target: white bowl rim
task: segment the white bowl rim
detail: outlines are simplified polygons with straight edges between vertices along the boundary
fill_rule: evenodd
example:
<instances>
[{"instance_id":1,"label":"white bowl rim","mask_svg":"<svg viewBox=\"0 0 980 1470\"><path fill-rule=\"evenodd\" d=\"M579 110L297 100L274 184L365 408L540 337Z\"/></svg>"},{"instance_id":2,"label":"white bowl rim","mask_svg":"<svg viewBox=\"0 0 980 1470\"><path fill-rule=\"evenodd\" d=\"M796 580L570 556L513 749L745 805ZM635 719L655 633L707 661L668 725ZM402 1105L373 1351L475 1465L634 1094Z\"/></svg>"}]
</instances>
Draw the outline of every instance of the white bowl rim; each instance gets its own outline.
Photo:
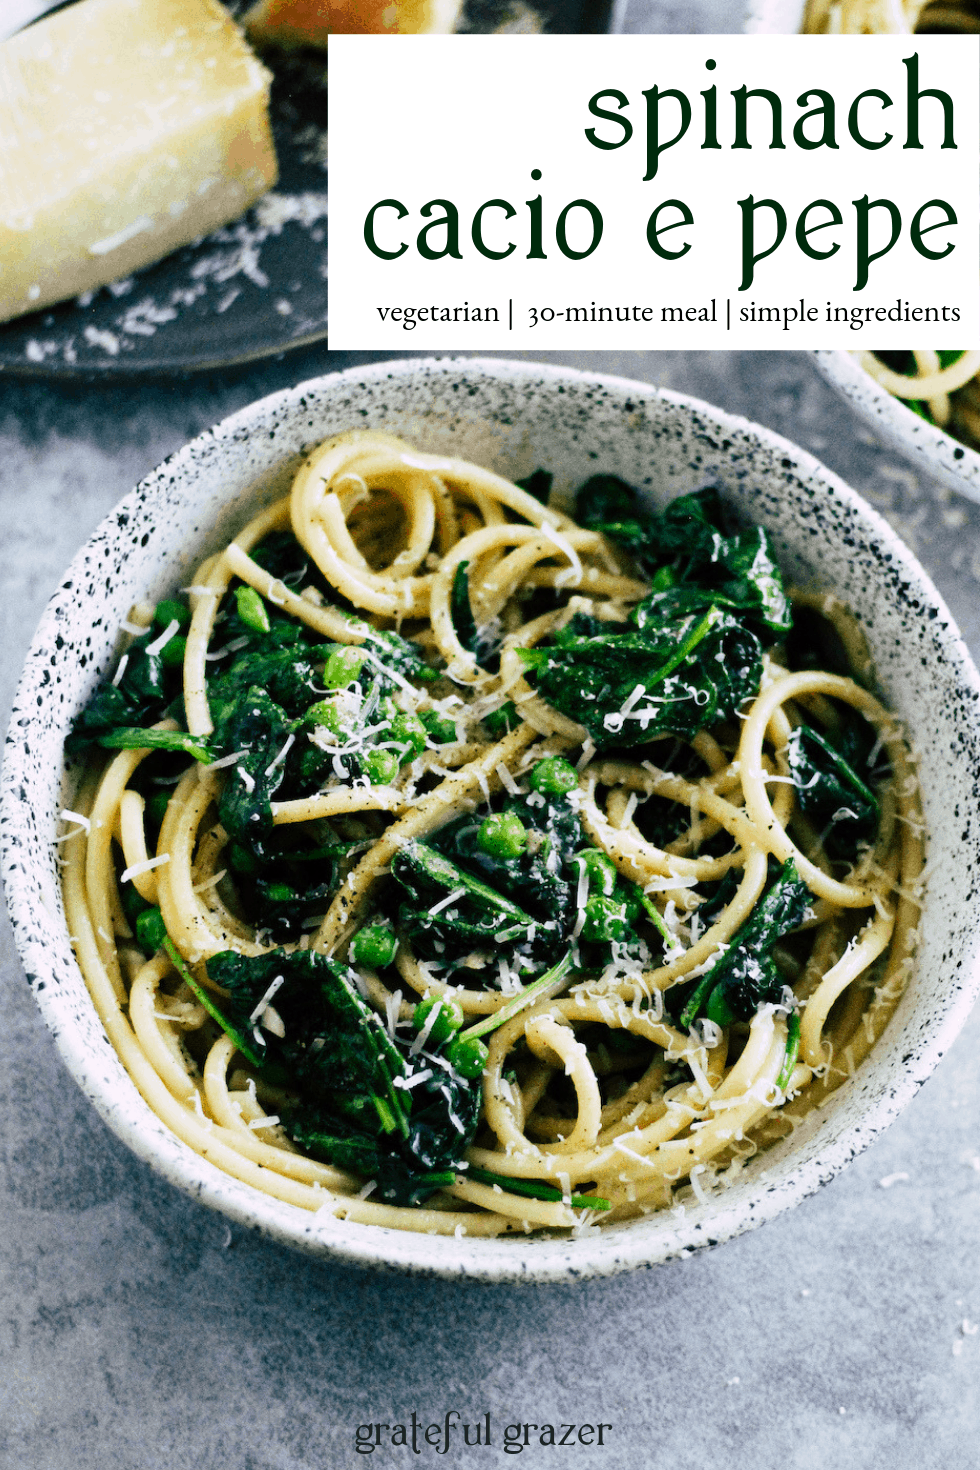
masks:
<instances>
[{"instance_id":1,"label":"white bowl rim","mask_svg":"<svg viewBox=\"0 0 980 1470\"><path fill-rule=\"evenodd\" d=\"M748 1206L718 1210L705 1227L694 1210L664 1230L656 1253L637 1227L663 1216L652 1216L578 1238L485 1240L428 1236L331 1220L321 1227L308 1212L262 1195L216 1168L179 1141L150 1110L127 1077L120 1097L106 1092L102 1070L58 1004L58 987L35 984L51 966L24 883L15 879L25 851L43 864L51 855L29 831L21 788L19 717L30 712L33 670L65 595L64 586L82 566L87 547L156 484L174 478L208 440L222 441L250 427L257 416L358 381L469 373L515 385L525 380L584 390L598 388L633 399L658 400L713 422L723 434L744 436L790 459L795 476L816 478L877 533L895 565L947 627L944 651L975 704L974 734L980 737L980 677L947 606L919 563L880 514L812 455L769 429L689 396L621 377L550 364L471 357L437 357L386 361L327 374L256 400L191 440L152 471L106 516L70 564L38 625L15 697L0 780L0 858L15 941L43 1017L72 1076L112 1130L139 1157L200 1202L280 1242L321 1257L382 1271L498 1282L564 1282L649 1267L690 1256L778 1216L831 1180L903 1110L957 1036L980 989L980 948L977 944L958 978L958 986L922 1040L905 1053L906 1068L884 1086L860 1120L826 1141L816 1155L774 1185L761 1167ZM65 931L60 940L73 965Z\"/></svg>"},{"instance_id":2,"label":"white bowl rim","mask_svg":"<svg viewBox=\"0 0 980 1470\"><path fill-rule=\"evenodd\" d=\"M980 503L980 452L961 442L940 427L923 419L875 381L848 350L817 350L811 355L820 374L888 444L920 468L966 497Z\"/></svg>"}]
</instances>

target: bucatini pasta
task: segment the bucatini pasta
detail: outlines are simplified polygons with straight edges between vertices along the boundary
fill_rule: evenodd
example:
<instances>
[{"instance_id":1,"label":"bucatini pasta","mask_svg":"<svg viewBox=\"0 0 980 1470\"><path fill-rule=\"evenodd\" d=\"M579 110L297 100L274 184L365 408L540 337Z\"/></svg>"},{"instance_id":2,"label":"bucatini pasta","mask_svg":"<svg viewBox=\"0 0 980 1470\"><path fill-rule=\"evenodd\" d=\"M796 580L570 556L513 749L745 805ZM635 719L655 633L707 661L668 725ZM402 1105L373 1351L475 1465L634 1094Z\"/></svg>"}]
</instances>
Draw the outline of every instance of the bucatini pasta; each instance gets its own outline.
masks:
<instances>
[{"instance_id":1,"label":"bucatini pasta","mask_svg":"<svg viewBox=\"0 0 980 1470\"><path fill-rule=\"evenodd\" d=\"M289 496L263 511L195 573L188 596L131 612L121 662L79 720L69 748L87 765L61 843L66 908L76 953L109 1036L150 1107L186 1143L239 1180L312 1212L413 1230L484 1235L621 1220L720 1188L850 1074L877 1039L905 984L916 937L922 841L917 779L899 724L876 697L860 628L833 595L786 592L763 530L728 529L716 491L693 493L650 517L624 482L598 474L577 491L575 518L550 504L547 472L514 484L491 471L372 432L350 432L322 444L302 463Z\"/></svg>"},{"instance_id":2,"label":"bucatini pasta","mask_svg":"<svg viewBox=\"0 0 980 1470\"><path fill-rule=\"evenodd\" d=\"M962 441L975 447L980 443L980 351L944 352L922 350L913 352L878 354L866 351L855 354L863 368L884 388L929 421L946 430Z\"/></svg>"}]
</instances>

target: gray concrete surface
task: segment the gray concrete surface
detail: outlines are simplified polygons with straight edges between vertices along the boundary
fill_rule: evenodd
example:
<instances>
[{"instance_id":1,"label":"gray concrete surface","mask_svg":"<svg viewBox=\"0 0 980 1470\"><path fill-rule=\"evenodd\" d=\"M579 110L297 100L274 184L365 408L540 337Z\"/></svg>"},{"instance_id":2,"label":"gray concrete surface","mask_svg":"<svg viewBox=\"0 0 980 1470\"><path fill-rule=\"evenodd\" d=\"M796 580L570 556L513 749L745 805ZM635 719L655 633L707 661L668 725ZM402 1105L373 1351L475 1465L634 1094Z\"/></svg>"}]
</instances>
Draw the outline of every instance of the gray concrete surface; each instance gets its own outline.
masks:
<instances>
[{"instance_id":1,"label":"gray concrete surface","mask_svg":"<svg viewBox=\"0 0 980 1470\"><path fill-rule=\"evenodd\" d=\"M517 1289L381 1278L296 1256L206 1212L129 1156L76 1091L36 1013L3 921L0 1059L0 1466L48 1470L325 1470L346 1466L584 1467L588 1470L661 1470L968 1470L980 1459L980 1136L979 1013L902 1119L837 1181L777 1222L694 1260L603 1282ZM1 703L6 710L36 619L73 551L135 480L194 433L253 398L326 369L382 356L313 352L222 376L109 388L0 380ZM876 504L915 548L980 652L980 509L916 478L901 459L877 447L799 354L543 354L682 389L773 426L818 454ZM439 1423L450 1408L472 1425L490 1413L491 1446L377 1450L372 1462L354 1448L359 1423ZM604 1445L503 1450L508 1423L609 1423Z\"/></svg>"}]
</instances>

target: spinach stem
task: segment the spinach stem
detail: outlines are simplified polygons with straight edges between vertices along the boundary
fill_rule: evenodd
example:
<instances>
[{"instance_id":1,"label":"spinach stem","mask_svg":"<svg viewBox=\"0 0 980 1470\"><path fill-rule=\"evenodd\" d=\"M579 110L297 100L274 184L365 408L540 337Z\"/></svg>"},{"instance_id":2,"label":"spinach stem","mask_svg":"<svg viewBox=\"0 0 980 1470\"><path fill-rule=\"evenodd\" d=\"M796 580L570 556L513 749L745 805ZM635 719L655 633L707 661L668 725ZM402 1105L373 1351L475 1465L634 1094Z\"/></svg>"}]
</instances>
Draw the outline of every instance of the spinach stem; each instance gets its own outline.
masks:
<instances>
[{"instance_id":1,"label":"spinach stem","mask_svg":"<svg viewBox=\"0 0 980 1470\"><path fill-rule=\"evenodd\" d=\"M669 930L663 916L642 890L637 887L640 903L654 927L660 935L667 950L677 947L679 942L676 937Z\"/></svg>"},{"instance_id":2,"label":"spinach stem","mask_svg":"<svg viewBox=\"0 0 980 1470\"><path fill-rule=\"evenodd\" d=\"M554 966L500 1009L460 1034L464 1039L482 1036L500 1027L528 1005L542 998L548 998L557 993L573 963L572 954L569 949Z\"/></svg>"},{"instance_id":3,"label":"spinach stem","mask_svg":"<svg viewBox=\"0 0 980 1470\"><path fill-rule=\"evenodd\" d=\"M162 942L164 948L181 977L200 1002L225 1033L234 1041L237 1048L250 1064L258 1068L263 1065L262 1060L242 1034L221 1012L210 993L195 979L173 941L167 935Z\"/></svg>"},{"instance_id":4,"label":"spinach stem","mask_svg":"<svg viewBox=\"0 0 980 1470\"><path fill-rule=\"evenodd\" d=\"M653 675L651 682L654 686L663 682L689 655L705 637L713 624L721 614L718 606L712 605L683 641L673 655Z\"/></svg>"},{"instance_id":5,"label":"spinach stem","mask_svg":"<svg viewBox=\"0 0 980 1470\"><path fill-rule=\"evenodd\" d=\"M781 1070L776 1080L776 1086L781 1092L786 1090L799 1055L801 1025L799 1012L795 1011L789 1015L787 1026L787 1038L785 1059Z\"/></svg>"},{"instance_id":6,"label":"spinach stem","mask_svg":"<svg viewBox=\"0 0 980 1470\"><path fill-rule=\"evenodd\" d=\"M550 1202L561 1202L565 1198L559 1188L540 1181L504 1176L470 1165L461 1177L492 1186L497 1185L506 1192L520 1196ZM611 1202L601 1197L572 1194L568 1198L572 1208L606 1210L611 1209Z\"/></svg>"},{"instance_id":7,"label":"spinach stem","mask_svg":"<svg viewBox=\"0 0 980 1470\"><path fill-rule=\"evenodd\" d=\"M679 1019L680 1026L685 1029L689 1029L693 1023L708 993L712 989L717 977L715 973L715 964L704 974L691 995ZM714 957L716 964L723 951L719 949Z\"/></svg>"}]
</instances>

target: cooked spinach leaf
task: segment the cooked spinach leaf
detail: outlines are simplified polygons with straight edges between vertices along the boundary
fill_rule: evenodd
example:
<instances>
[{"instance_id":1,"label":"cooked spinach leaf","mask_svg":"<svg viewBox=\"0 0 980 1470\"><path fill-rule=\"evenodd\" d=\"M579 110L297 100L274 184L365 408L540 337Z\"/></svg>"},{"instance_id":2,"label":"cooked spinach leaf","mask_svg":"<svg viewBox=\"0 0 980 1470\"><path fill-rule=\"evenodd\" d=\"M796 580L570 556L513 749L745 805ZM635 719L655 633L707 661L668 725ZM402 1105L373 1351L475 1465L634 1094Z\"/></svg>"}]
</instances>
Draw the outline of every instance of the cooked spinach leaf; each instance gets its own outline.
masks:
<instances>
[{"instance_id":1,"label":"cooked spinach leaf","mask_svg":"<svg viewBox=\"0 0 980 1470\"><path fill-rule=\"evenodd\" d=\"M586 841L578 816L566 800L547 800L539 796L514 796L504 801L500 812L515 816L531 836L524 850L512 857L489 852L480 843L481 820L467 816L443 828L433 839L433 845L443 854L476 872L502 894L523 905L534 919L552 922L556 941L575 923L574 903L577 872L572 859Z\"/></svg>"},{"instance_id":2,"label":"cooked spinach leaf","mask_svg":"<svg viewBox=\"0 0 980 1470\"><path fill-rule=\"evenodd\" d=\"M553 474L539 467L528 476L514 482L518 487L524 490L540 502L547 505L553 481Z\"/></svg>"},{"instance_id":3,"label":"cooked spinach leaf","mask_svg":"<svg viewBox=\"0 0 980 1470\"><path fill-rule=\"evenodd\" d=\"M219 816L230 837L246 843L263 839L272 831L271 799L283 780L282 752L292 731L292 723L278 704L261 687L253 686L240 691L237 697L220 706L211 741L212 747L223 755L242 752L239 762L231 769L219 799Z\"/></svg>"},{"instance_id":4,"label":"cooked spinach leaf","mask_svg":"<svg viewBox=\"0 0 980 1470\"><path fill-rule=\"evenodd\" d=\"M467 953L489 943L525 944L533 940L539 924L526 910L425 842L411 841L398 851L392 861L391 873L406 896L399 909L399 923L423 956L431 958L448 953Z\"/></svg>"},{"instance_id":5,"label":"cooked spinach leaf","mask_svg":"<svg viewBox=\"0 0 980 1470\"><path fill-rule=\"evenodd\" d=\"M230 993L221 1003L238 1031L248 1030L262 1059L284 1064L301 1100L284 1118L292 1137L313 1155L376 1180L380 1197L401 1204L417 1204L441 1184L450 1183L474 1134L480 1107L480 1085L461 1077L434 1050L412 1057L408 1042L392 1038L376 1013L364 1002L344 967L314 951L277 951L249 958L228 951L208 961L208 976ZM265 998L282 1020L283 1037L262 1027L262 1014L251 1020Z\"/></svg>"},{"instance_id":6,"label":"cooked spinach leaf","mask_svg":"<svg viewBox=\"0 0 980 1470\"><path fill-rule=\"evenodd\" d=\"M687 1028L701 1015L724 1027L736 1020L748 1020L764 1003L777 1003L782 995L784 983L771 952L780 938L803 923L809 910L810 894L806 884L799 878L794 862L786 862L747 920L735 934L728 947L699 981L681 1013L680 1023Z\"/></svg>"},{"instance_id":7,"label":"cooked spinach leaf","mask_svg":"<svg viewBox=\"0 0 980 1470\"><path fill-rule=\"evenodd\" d=\"M307 707L326 692L318 672L334 646L325 643L314 649L300 641L289 646L238 653L225 672L209 680L208 693L212 716L216 726L221 725L235 704L248 697L248 690L260 687L288 715L294 718L302 714Z\"/></svg>"},{"instance_id":8,"label":"cooked spinach leaf","mask_svg":"<svg viewBox=\"0 0 980 1470\"><path fill-rule=\"evenodd\" d=\"M440 676L440 670L426 663L416 646L407 639L392 631L377 630L364 623L360 629L364 634L364 642L361 646L366 650L373 669L390 684L397 684L390 676L389 670L407 679L423 683L434 683Z\"/></svg>"},{"instance_id":9,"label":"cooked spinach leaf","mask_svg":"<svg viewBox=\"0 0 980 1470\"><path fill-rule=\"evenodd\" d=\"M675 588L646 601L636 612L633 629L578 638L571 636L558 645L519 651L524 664L535 671L539 691L554 707L584 725L597 747L640 745L669 733L688 738L720 718L731 717L743 701L756 693L761 675L761 646L757 637L735 616L695 592Z\"/></svg>"},{"instance_id":10,"label":"cooked spinach leaf","mask_svg":"<svg viewBox=\"0 0 980 1470\"><path fill-rule=\"evenodd\" d=\"M654 535L655 525L653 518L640 512L636 493L626 482L612 475L595 475L583 484L577 492L575 518L583 526L599 532L634 555L643 571L662 560Z\"/></svg>"},{"instance_id":11,"label":"cooked spinach leaf","mask_svg":"<svg viewBox=\"0 0 980 1470\"><path fill-rule=\"evenodd\" d=\"M392 860L392 874L400 891L399 924L422 959L437 960L451 968L472 962L474 954L485 954L484 983L496 983L499 957L525 983L572 953L573 941L583 967L602 969L616 953L650 961L646 924L651 924L658 938L652 940L654 951L671 942L660 914L636 885L623 880L601 850L590 847L574 807L560 794L549 797L532 790L527 796L509 796L489 818L463 817L446 826L426 843L410 842Z\"/></svg>"},{"instance_id":12,"label":"cooked spinach leaf","mask_svg":"<svg viewBox=\"0 0 980 1470\"><path fill-rule=\"evenodd\" d=\"M859 842L869 840L877 828L880 808L874 793L850 763L824 736L810 726L802 725L793 730L787 743L787 760L801 809L817 826L826 828L823 837L825 847L831 855L854 860Z\"/></svg>"},{"instance_id":13,"label":"cooked spinach leaf","mask_svg":"<svg viewBox=\"0 0 980 1470\"><path fill-rule=\"evenodd\" d=\"M473 615L469 592L468 570L470 562L462 560L457 567L454 576L451 597L451 617L460 644L469 652L477 656L480 646L479 632Z\"/></svg>"},{"instance_id":14,"label":"cooked spinach leaf","mask_svg":"<svg viewBox=\"0 0 980 1470\"><path fill-rule=\"evenodd\" d=\"M232 841L226 850L226 859L246 912L258 916L258 926L277 944L295 940L311 927L312 920L324 913L339 885L344 861L358 844L352 841L336 841L312 845L303 842L302 829L274 828L267 838L248 842Z\"/></svg>"},{"instance_id":15,"label":"cooked spinach leaf","mask_svg":"<svg viewBox=\"0 0 980 1470\"><path fill-rule=\"evenodd\" d=\"M316 586L320 592L333 599L337 594L290 530L270 532L250 553L252 560L271 575L293 591L307 585Z\"/></svg>"},{"instance_id":16,"label":"cooked spinach leaf","mask_svg":"<svg viewBox=\"0 0 980 1470\"><path fill-rule=\"evenodd\" d=\"M513 959L522 973L531 974L550 965L565 948L576 922L579 869L575 857L587 844L577 813L563 795L549 796L533 791L507 798L489 820L466 815L440 830L426 844L410 843L392 860L392 875L404 893L398 920L423 957L454 963L481 948ZM495 827L521 835L513 846L487 834ZM496 978L495 960L489 971Z\"/></svg>"},{"instance_id":17,"label":"cooked spinach leaf","mask_svg":"<svg viewBox=\"0 0 980 1470\"><path fill-rule=\"evenodd\" d=\"M791 610L766 534L760 527L730 535L723 530L721 501L716 490L708 489L675 500L658 516L644 515L631 488L614 476L595 476L578 491L577 516L629 550L651 582L651 591L632 613L629 625L611 625L577 613L549 645L518 651L526 666L534 671L539 693L557 709L584 725L597 748L638 745L670 733L687 739L716 720L732 717L742 703L757 692L761 674L762 634L784 634L792 627Z\"/></svg>"},{"instance_id":18,"label":"cooked spinach leaf","mask_svg":"<svg viewBox=\"0 0 980 1470\"><path fill-rule=\"evenodd\" d=\"M260 1045L256 1047L253 1043L248 1022L241 1024L231 1008L218 999L212 992L197 981L172 940L166 935L162 942L162 948L166 951L184 982L226 1034L231 1038L242 1055L252 1065L261 1066L264 1056L264 1049L259 1036Z\"/></svg>"},{"instance_id":19,"label":"cooked spinach leaf","mask_svg":"<svg viewBox=\"0 0 980 1470\"><path fill-rule=\"evenodd\" d=\"M154 724L163 719L180 691L179 671L166 664L160 652L149 653L145 642L135 642L124 656L125 662L116 683L105 683L96 692L78 718L67 743L69 753L75 753L102 741L103 737L116 730Z\"/></svg>"},{"instance_id":20,"label":"cooked spinach leaf","mask_svg":"<svg viewBox=\"0 0 980 1470\"><path fill-rule=\"evenodd\" d=\"M632 488L613 476L596 476L578 492L577 513L583 523L603 533L634 556L642 573L652 578L656 588L692 584L715 594L715 603L739 610L754 624L771 633L784 634L792 627L791 610L766 532L760 526L730 534L724 531L722 504L716 487L692 493L673 501L658 515L644 513Z\"/></svg>"}]
</instances>

